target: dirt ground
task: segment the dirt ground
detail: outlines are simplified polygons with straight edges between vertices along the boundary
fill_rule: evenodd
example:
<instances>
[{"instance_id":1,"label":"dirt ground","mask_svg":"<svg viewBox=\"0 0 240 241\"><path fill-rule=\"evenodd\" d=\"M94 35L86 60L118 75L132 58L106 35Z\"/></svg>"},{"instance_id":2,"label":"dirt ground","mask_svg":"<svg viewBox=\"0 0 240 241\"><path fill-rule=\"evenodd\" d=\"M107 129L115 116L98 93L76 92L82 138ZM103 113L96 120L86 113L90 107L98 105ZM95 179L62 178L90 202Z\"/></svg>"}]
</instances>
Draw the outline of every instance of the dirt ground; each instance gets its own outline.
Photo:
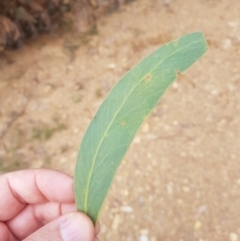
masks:
<instances>
[{"instance_id":1,"label":"dirt ground","mask_svg":"<svg viewBox=\"0 0 240 241\"><path fill-rule=\"evenodd\" d=\"M147 241L185 241L240 240L240 10L240 0L157 0L137 0L98 21L98 32L86 38L80 38L70 33L59 33L53 36L43 36L14 52L7 52L0 60L0 171L5 172L25 168L35 168L44 167L58 169L73 175L78 148L84 133L94 114L111 88L121 76L141 59L166 42L193 31L204 31L209 45L209 52L176 81L167 92L139 132L117 174L100 216L101 228L100 240L130 241L134 240Z\"/></svg>"}]
</instances>

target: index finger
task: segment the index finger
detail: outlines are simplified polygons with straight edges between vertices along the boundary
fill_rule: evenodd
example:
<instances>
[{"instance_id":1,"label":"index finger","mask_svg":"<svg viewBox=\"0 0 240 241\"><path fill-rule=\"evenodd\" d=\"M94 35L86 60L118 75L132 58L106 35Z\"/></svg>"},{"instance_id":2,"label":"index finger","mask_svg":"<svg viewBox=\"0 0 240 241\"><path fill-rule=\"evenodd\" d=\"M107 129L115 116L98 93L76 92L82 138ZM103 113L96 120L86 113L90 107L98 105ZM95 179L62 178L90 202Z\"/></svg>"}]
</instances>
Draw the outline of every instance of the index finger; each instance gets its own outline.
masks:
<instances>
[{"instance_id":1,"label":"index finger","mask_svg":"<svg viewBox=\"0 0 240 241\"><path fill-rule=\"evenodd\" d=\"M8 173L0 176L0 221L5 221L9 220L19 213L27 204L35 204L47 202L72 203L74 202L73 183L73 179L68 175L55 170L39 169L32 170L26 170Z\"/></svg>"}]
</instances>

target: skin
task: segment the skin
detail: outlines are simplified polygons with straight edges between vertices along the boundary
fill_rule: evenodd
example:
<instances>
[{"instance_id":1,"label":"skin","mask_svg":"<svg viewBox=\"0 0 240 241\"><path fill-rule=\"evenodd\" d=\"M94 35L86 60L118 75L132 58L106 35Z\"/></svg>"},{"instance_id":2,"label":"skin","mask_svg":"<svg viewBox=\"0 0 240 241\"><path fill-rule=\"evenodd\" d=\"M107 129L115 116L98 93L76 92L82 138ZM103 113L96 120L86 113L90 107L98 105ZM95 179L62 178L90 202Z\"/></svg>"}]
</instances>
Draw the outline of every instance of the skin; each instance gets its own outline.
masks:
<instances>
[{"instance_id":1,"label":"skin","mask_svg":"<svg viewBox=\"0 0 240 241\"><path fill-rule=\"evenodd\" d=\"M94 227L90 219L84 214L76 211L73 188L73 178L63 173L54 170L38 169L33 170L27 170L12 172L6 174L0 175L0 233L1 241L18 241L22 240L29 241L46 241L54 240L59 241L64 240L62 228L68 225L69 220L74 221L76 224L79 231L77 235L79 237L84 237L84 240L89 241L97 241L97 236L100 230L99 224ZM75 240L74 238L70 240Z\"/></svg>"}]
</instances>

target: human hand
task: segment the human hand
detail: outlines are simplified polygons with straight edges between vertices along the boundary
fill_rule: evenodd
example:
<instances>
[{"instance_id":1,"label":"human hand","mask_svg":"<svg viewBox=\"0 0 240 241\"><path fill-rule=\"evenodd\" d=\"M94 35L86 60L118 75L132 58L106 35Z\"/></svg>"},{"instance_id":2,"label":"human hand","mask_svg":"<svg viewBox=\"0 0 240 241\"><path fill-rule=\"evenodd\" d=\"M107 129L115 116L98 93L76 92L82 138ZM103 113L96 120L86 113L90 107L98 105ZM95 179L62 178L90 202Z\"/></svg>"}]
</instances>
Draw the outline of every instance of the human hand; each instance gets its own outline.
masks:
<instances>
[{"instance_id":1,"label":"human hand","mask_svg":"<svg viewBox=\"0 0 240 241\"><path fill-rule=\"evenodd\" d=\"M1 241L17 241L21 240L28 241L98 241L97 235L99 232L99 224L95 230L91 220L84 214L76 211L74 200L73 185L73 179L69 176L58 171L42 169L24 170L0 175L0 237Z\"/></svg>"}]
</instances>

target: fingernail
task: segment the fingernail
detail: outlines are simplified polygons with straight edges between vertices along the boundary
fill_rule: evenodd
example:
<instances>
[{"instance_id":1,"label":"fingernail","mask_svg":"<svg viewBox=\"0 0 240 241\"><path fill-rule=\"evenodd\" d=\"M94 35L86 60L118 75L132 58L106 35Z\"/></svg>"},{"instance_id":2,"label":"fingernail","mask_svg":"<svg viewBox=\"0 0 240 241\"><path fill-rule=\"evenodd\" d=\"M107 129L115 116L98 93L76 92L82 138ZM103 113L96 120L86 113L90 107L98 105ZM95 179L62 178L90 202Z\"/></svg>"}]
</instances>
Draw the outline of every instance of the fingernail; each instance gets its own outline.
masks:
<instances>
[{"instance_id":1,"label":"fingernail","mask_svg":"<svg viewBox=\"0 0 240 241\"><path fill-rule=\"evenodd\" d=\"M72 217L68 217L65 221L62 222L60 231L63 241L86 241L88 237L88 236L86 233L86 228L83 222L77 218Z\"/></svg>"}]
</instances>

